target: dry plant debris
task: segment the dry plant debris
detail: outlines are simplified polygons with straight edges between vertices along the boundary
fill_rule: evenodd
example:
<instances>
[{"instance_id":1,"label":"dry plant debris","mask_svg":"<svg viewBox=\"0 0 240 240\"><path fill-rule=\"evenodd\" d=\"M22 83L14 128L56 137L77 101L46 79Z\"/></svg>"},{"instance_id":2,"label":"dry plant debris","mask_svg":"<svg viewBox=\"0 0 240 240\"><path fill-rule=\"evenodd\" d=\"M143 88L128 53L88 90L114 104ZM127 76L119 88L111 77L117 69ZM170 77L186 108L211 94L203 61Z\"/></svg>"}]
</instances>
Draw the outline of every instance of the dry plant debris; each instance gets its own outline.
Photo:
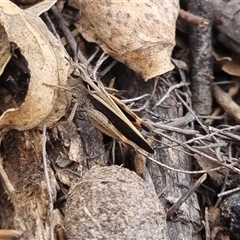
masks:
<instances>
[{"instance_id":1,"label":"dry plant debris","mask_svg":"<svg viewBox=\"0 0 240 240\"><path fill-rule=\"evenodd\" d=\"M198 229L203 226L206 239L229 238L236 235L238 219L233 208L228 208L232 201L222 199L238 190L240 169L239 158L239 108L239 60L236 46L239 42L235 33L238 25L228 33L228 29L238 16L236 1L208 1L215 15L204 12L205 5L200 12L193 12L200 0L190 1L193 7L181 12L177 27L177 45L172 56L179 60L172 60L177 70L167 75L154 78L154 87L146 94L147 86L142 93L148 100L132 97L142 83L149 87L152 82L139 81L133 88L127 86L128 95L114 89L106 89L99 80L101 74L115 65L101 52L100 48L93 54L93 46L85 40L97 43L105 52L134 70L146 80L171 70L173 66L170 59L175 42L175 22L180 9L178 0L158 2L154 1L75 1L40 1L37 5L26 7L32 0L17 2L24 5L24 10L9 1L0 4L0 28L1 36L0 83L1 111L0 124L1 132L5 133L11 129L32 130L1 135L3 153L0 163L0 173L5 191L0 191L0 218L10 219L10 223L1 222L1 226L15 228L20 231L0 229L0 238L24 235L24 239L65 239L64 226L69 239L83 239L101 236L106 239L111 233L113 238L126 237L165 239L169 237L176 239L194 239ZM83 98L91 97L104 105L109 104L108 108L122 117L127 117L139 127L148 126L151 132L146 142L141 133L136 132L150 153L153 147L156 154L150 157L148 153L138 150L133 157L136 172L143 177L152 190L134 173L121 167L105 166L116 162L131 167L129 149L119 143L103 145L102 135L93 128L89 120L105 133L129 145L136 147L132 138L115 129L109 134L111 117ZM199 78L199 85L206 87L208 96L214 95L216 101L204 113L192 110L192 102L203 95L191 96L190 79L199 74L207 79L208 86ZM205 39L199 47L199 40L192 37L190 48L186 43L187 35L186 21ZM11 101L2 86L8 90L10 84L19 84L24 79L26 93L10 92ZM6 196L7 191L15 210L14 215L8 214L1 205ZM39 151L41 133L34 128L56 125L52 130L43 131L44 147ZM132 99L127 99L130 115L123 110L119 99L130 95ZM195 49L196 58L193 62L189 61L188 48ZM131 109L144 110L145 118L136 117ZM197 189L204 206L200 210L196 195ZM211 26L221 34L216 38L211 34ZM196 181L191 179L192 174L205 174ZM207 67L201 72L198 59ZM232 222L227 229L222 218ZM43 176L41 154L44 161L45 180ZM217 106L217 110L209 117L208 112ZM206 187L200 186L208 173L209 178L204 183ZM238 191L234 196L234 207L239 196ZM22 209L26 209L27 198L31 203L22 215ZM61 201L67 195L66 209ZM53 209L53 204L59 201L61 206ZM206 55L201 52L206 45L208 50ZM195 69L196 74L189 74L189 69ZM221 115L218 105L222 107L225 114ZM213 66L208 59L216 58ZM214 38L214 50L209 47ZM64 47L58 40L64 38ZM70 83L75 76L76 85ZM46 23L56 38L48 31ZM40 209L36 215L35 205ZM74 58L74 64L67 52ZM71 95L74 99L70 107ZM194 170L189 166L194 162ZM231 39L229 46L226 39ZM122 77L118 83L125 81ZM132 126L127 119L127 125ZM223 83L223 87L216 84Z\"/></svg>"}]
</instances>

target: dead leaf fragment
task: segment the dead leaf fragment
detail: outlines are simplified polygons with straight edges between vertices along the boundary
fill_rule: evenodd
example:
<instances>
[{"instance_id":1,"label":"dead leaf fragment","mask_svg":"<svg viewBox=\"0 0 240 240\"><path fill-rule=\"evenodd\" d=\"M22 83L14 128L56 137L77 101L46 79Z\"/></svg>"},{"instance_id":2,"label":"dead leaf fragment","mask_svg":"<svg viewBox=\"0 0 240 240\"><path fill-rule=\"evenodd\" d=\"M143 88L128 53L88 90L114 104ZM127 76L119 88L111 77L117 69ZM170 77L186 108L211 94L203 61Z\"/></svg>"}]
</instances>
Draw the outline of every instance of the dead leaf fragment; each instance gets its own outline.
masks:
<instances>
[{"instance_id":1,"label":"dead leaf fragment","mask_svg":"<svg viewBox=\"0 0 240 240\"><path fill-rule=\"evenodd\" d=\"M216 50L213 54L219 65L221 65L222 70L227 73L234 76L239 76L240 78L240 60L239 56L235 54L223 53L217 53Z\"/></svg>"},{"instance_id":2,"label":"dead leaf fragment","mask_svg":"<svg viewBox=\"0 0 240 240\"><path fill-rule=\"evenodd\" d=\"M50 85L58 85L65 86L66 84L70 64L66 58L66 54L64 49L60 43L54 38L40 18L26 11L22 10L10 1L0 2L0 25L3 27L7 34L9 42L13 42L17 44L20 49L22 54L28 62L29 71L31 76L27 95L22 105L17 108L11 108L4 112L0 118L0 128L6 127L21 130L31 129L42 123L46 123L48 126L57 121L60 117L64 115L69 101L67 93L51 87L47 87L44 83Z\"/></svg>"},{"instance_id":3,"label":"dead leaf fragment","mask_svg":"<svg viewBox=\"0 0 240 240\"><path fill-rule=\"evenodd\" d=\"M81 9L82 16L78 24L78 29L87 41L94 42L100 45L103 50L114 58L123 63L138 73L142 75L145 80L149 79L173 69L170 57L175 43L175 22L177 18L179 10L179 0L165 1L127 1L121 0L117 1L111 0L100 1L70 0L70 4L74 7Z\"/></svg>"},{"instance_id":4,"label":"dead leaf fragment","mask_svg":"<svg viewBox=\"0 0 240 240\"><path fill-rule=\"evenodd\" d=\"M39 16L46 11L47 11L58 1L56 0L45 0L38 2L35 4L27 8L27 12L28 11L36 16Z\"/></svg>"},{"instance_id":5,"label":"dead leaf fragment","mask_svg":"<svg viewBox=\"0 0 240 240\"><path fill-rule=\"evenodd\" d=\"M10 48L10 42L9 42L7 34L3 26L0 23L0 41L1 45L0 50L0 76L4 70L5 67L9 61L11 57Z\"/></svg>"}]
</instances>

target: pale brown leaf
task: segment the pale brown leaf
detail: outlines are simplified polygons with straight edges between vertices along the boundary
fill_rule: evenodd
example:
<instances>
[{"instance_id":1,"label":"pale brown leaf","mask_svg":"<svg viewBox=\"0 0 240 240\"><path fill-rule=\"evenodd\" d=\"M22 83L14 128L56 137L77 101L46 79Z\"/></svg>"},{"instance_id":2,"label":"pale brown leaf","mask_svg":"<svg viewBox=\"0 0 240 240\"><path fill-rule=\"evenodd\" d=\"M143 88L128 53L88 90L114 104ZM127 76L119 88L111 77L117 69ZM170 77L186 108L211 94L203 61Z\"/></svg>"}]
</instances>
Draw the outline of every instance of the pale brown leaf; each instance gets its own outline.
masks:
<instances>
[{"instance_id":1,"label":"pale brown leaf","mask_svg":"<svg viewBox=\"0 0 240 240\"><path fill-rule=\"evenodd\" d=\"M41 123L46 123L48 126L52 124L65 114L69 101L66 91L61 90L46 86L44 84L65 86L66 84L70 64L66 58L67 56L64 49L60 43L54 38L40 18L33 15L26 11L22 10L10 1L0 2L0 20L1 24L8 36L8 40L17 44L21 50L22 55L27 59L31 76L27 95L22 105L17 108L11 108L4 112L0 118L0 128L6 127L21 130L29 129L35 127Z\"/></svg>"},{"instance_id":2,"label":"pale brown leaf","mask_svg":"<svg viewBox=\"0 0 240 240\"><path fill-rule=\"evenodd\" d=\"M0 23L0 41L1 45L0 50L0 76L3 72L5 67L9 61L11 57L10 48L10 42L9 42L7 34L3 26Z\"/></svg>"},{"instance_id":3,"label":"pale brown leaf","mask_svg":"<svg viewBox=\"0 0 240 240\"><path fill-rule=\"evenodd\" d=\"M75 7L81 9L82 16L78 24L78 29L87 41L98 43L104 51L119 61L124 63L129 67L142 75L145 80L149 79L173 69L171 61L171 56L172 50L175 44L175 23L179 10L179 0L163 1L152 1L148 0L144 1L106 0L102 1L70 0L70 4Z\"/></svg>"}]
</instances>

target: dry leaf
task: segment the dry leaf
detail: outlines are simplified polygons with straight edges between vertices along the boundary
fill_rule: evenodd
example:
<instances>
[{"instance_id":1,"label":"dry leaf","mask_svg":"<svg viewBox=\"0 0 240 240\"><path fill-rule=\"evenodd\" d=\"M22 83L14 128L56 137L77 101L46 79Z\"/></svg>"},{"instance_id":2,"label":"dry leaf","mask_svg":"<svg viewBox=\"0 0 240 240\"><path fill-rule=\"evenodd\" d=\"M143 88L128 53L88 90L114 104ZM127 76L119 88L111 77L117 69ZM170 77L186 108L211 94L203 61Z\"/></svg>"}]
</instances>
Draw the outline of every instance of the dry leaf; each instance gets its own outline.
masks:
<instances>
[{"instance_id":1,"label":"dry leaf","mask_svg":"<svg viewBox=\"0 0 240 240\"><path fill-rule=\"evenodd\" d=\"M46 11L47 11L58 1L56 0L42 0L44 1L37 2L37 3L33 5L28 8L27 7L27 11L28 11L37 16L39 16Z\"/></svg>"},{"instance_id":2,"label":"dry leaf","mask_svg":"<svg viewBox=\"0 0 240 240\"><path fill-rule=\"evenodd\" d=\"M9 42L7 34L3 26L0 23L0 43L1 45L0 50L0 76L4 70L5 67L9 61L11 57L10 48L10 42Z\"/></svg>"},{"instance_id":3,"label":"dry leaf","mask_svg":"<svg viewBox=\"0 0 240 240\"><path fill-rule=\"evenodd\" d=\"M229 54L217 53L216 50L213 54L216 60L221 66L223 71L231 75L236 76L240 76L240 59L238 55L233 54Z\"/></svg>"},{"instance_id":4,"label":"dry leaf","mask_svg":"<svg viewBox=\"0 0 240 240\"><path fill-rule=\"evenodd\" d=\"M148 0L142 1L129 1L121 0L117 1L111 0L100 1L70 0L70 4L75 7L81 9L82 15L78 25L78 29L87 41L98 43L104 51L119 61L124 63L129 67L142 75L145 80L149 79L173 69L171 61L171 56L172 50L175 44L175 22L177 18L179 10L179 0L165 1L152 1Z\"/></svg>"},{"instance_id":5,"label":"dry leaf","mask_svg":"<svg viewBox=\"0 0 240 240\"><path fill-rule=\"evenodd\" d=\"M61 44L54 38L40 18L17 7L16 5L9 1L5 1L0 3L0 25L6 32L8 37L8 41L16 43L21 50L22 54L28 62L28 66L31 76L27 95L21 106L17 108L11 108L4 112L0 118L0 128L6 127L21 130L31 129L42 123L46 123L48 126L55 122L64 115L69 101L68 94L64 91L43 85L45 84L66 86L66 83L70 64L66 58L65 50ZM7 48L8 43L6 41L0 43L2 48Z\"/></svg>"}]
</instances>

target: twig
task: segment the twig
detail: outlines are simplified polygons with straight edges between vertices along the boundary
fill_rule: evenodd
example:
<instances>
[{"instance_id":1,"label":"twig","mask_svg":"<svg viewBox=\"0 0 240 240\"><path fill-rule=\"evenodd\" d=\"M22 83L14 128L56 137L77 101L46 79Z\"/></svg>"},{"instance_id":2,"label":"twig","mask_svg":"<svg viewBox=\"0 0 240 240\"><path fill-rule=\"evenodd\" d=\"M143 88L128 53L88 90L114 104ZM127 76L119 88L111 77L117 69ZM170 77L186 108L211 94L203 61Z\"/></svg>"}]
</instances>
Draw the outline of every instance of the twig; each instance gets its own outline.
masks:
<instances>
[{"instance_id":1,"label":"twig","mask_svg":"<svg viewBox=\"0 0 240 240\"><path fill-rule=\"evenodd\" d=\"M156 123L152 123L151 126L153 126L157 128L159 128L162 130L154 130L154 132L158 134L158 132L164 132L169 131L183 134L188 135L195 135L199 133L198 131L189 129L183 129L175 127L169 126L164 124ZM162 131L163 130L165 131Z\"/></svg>"},{"instance_id":2,"label":"twig","mask_svg":"<svg viewBox=\"0 0 240 240\"><path fill-rule=\"evenodd\" d=\"M91 73L92 76L95 81L97 79L97 75L96 77L98 69L100 68L102 64L109 56L110 55L107 55L103 52L99 59L98 60Z\"/></svg>"},{"instance_id":3,"label":"twig","mask_svg":"<svg viewBox=\"0 0 240 240\"><path fill-rule=\"evenodd\" d=\"M48 194L49 194L49 201L50 219L50 239L53 240L54 240L54 222L53 209L54 211L53 202L52 191L49 177L47 164L46 155L46 140L47 142L46 135L46 127L45 123L43 127L42 144L42 149L43 167L44 173L46 181Z\"/></svg>"},{"instance_id":4,"label":"twig","mask_svg":"<svg viewBox=\"0 0 240 240\"><path fill-rule=\"evenodd\" d=\"M150 97L152 95L150 94L144 94L140 96L134 98L121 100L122 102L127 103L137 101L142 99L146 97Z\"/></svg>"},{"instance_id":5,"label":"twig","mask_svg":"<svg viewBox=\"0 0 240 240\"><path fill-rule=\"evenodd\" d=\"M219 104L225 111L227 113L231 116L239 123L240 123L240 108L238 104L234 101L233 100L230 95L222 90L219 86L215 85L213 85L213 90L214 96L217 101Z\"/></svg>"},{"instance_id":6,"label":"twig","mask_svg":"<svg viewBox=\"0 0 240 240\"><path fill-rule=\"evenodd\" d=\"M209 212L207 206L205 209L205 220L204 224L206 237L206 240L211 240L212 239L210 235L210 231L209 220Z\"/></svg>"},{"instance_id":7,"label":"twig","mask_svg":"<svg viewBox=\"0 0 240 240\"><path fill-rule=\"evenodd\" d=\"M194 184L189 191L176 202L168 211L166 215L167 217L168 220L179 208L191 195L192 194L197 190L202 183L206 180L207 176L206 172L205 174L202 175Z\"/></svg>"},{"instance_id":8,"label":"twig","mask_svg":"<svg viewBox=\"0 0 240 240\"><path fill-rule=\"evenodd\" d=\"M154 109L162 103L166 98L170 96L171 93L174 89L179 88L183 86L188 86L189 84L190 83L182 82L178 84L176 84L170 87L163 97L162 96L161 100L156 103L153 108Z\"/></svg>"},{"instance_id":9,"label":"twig","mask_svg":"<svg viewBox=\"0 0 240 240\"><path fill-rule=\"evenodd\" d=\"M148 99L144 104L144 105L138 108L131 108L131 111L135 112L139 112L145 109L146 109L150 102L150 99Z\"/></svg>"},{"instance_id":10,"label":"twig","mask_svg":"<svg viewBox=\"0 0 240 240\"><path fill-rule=\"evenodd\" d=\"M175 142L181 146L182 146L188 149L194 153L204 157L223 167L227 168L239 174L240 174L240 169L234 167L223 162L220 162L216 159L215 158L208 155L203 152L196 149L195 148L185 144L182 142L165 134L161 132L158 133L158 134L163 137L171 141Z\"/></svg>"},{"instance_id":11,"label":"twig","mask_svg":"<svg viewBox=\"0 0 240 240\"><path fill-rule=\"evenodd\" d=\"M61 40L52 21L49 16L47 12L44 12L42 15L42 16L44 19L44 21L48 27L48 28L53 35L60 41Z\"/></svg>"},{"instance_id":12,"label":"twig","mask_svg":"<svg viewBox=\"0 0 240 240\"><path fill-rule=\"evenodd\" d=\"M187 109L195 118L196 120L201 126L205 131L207 133L209 133L209 131L207 127L203 124L201 120L195 113L182 98L178 92L177 90L174 90L176 95L178 98Z\"/></svg>"},{"instance_id":13,"label":"twig","mask_svg":"<svg viewBox=\"0 0 240 240\"><path fill-rule=\"evenodd\" d=\"M221 188L221 192L222 193L218 194L218 198L214 206L214 208L218 207L219 203L221 202L222 198L221 194L225 191L226 187L229 174L229 171L227 171L224 178L224 183L223 183Z\"/></svg>"},{"instance_id":14,"label":"twig","mask_svg":"<svg viewBox=\"0 0 240 240\"><path fill-rule=\"evenodd\" d=\"M180 9L179 13L178 18L192 25L200 27L206 27L209 23L209 21L208 20L204 18L193 14L189 12L185 11L182 9Z\"/></svg>"},{"instance_id":15,"label":"twig","mask_svg":"<svg viewBox=\"0 0 240 240\"><path fill-rule=\"evenodd\" d=\"M88 58L87 62L87 66L91 64L90 63L100 51L100 48L98 47L96 47L96 49L94 53ZM92 69L87 69L89 72L91 70L92 72Z\"/></svg>"},{"instance_id":16,"label":"twig","mask_svg":"<svg viewBox=\"0 0 240 240\"><path fill-rule=\"evenodd\" d=\"M112 152L111 150L112 158L112 162L114 166L115 164L116 160L115 162L116 156L115 157L116 147L116 141L117 140L113 139L112 144Z\"/></svg>"},{"instance_id":17,"label":"twig","mask_svg":"<svg viewBox=\"0 0 240 240\"><path fill-rule=\"evenodd\" d=\"M207 149L219 147L224 147L228 145L227 143L216 143L214 144L210 144L203 146L195 146L195 148L200 149Z\"/></svg>"},{"instance_id":18,"label":"twig","mask_svg":"<svg viewBox=\"0 0 240 240\"><path fill-rule=\"evenodd\" d=\"M3 160L1 156L0 157L0 175L2 179L3 183L4 183L9 196L10 196L10 197L12 201L14 206L15 202L14 200L15 198L15 190L8 177L6 173L3 168Z\"/></svg>"},{"instance_id":19,"label":"twig","mask_svg":"<svg viewBox=\"0 0 240 240\"><path fill-rule=\"evenodd\" d=\"M171 119L172 120L168 123L166 123L166 125L174 127L182 127L186 126L190 123L194 121L195 119L194 115L192 113L188 112L185 116L179 118Z\"/></svg>"},{"instance_id":20,"label":"twig","mask_svg":"<svg viewBox=\"0 0 240 240\"><path fill-rule=\"evenodd\" d=\"M106 67L100 74L100 78L104 76L106 73L110 71L110 68L111 70L113 66L115 66L118 61L116 60L114 60L110 63L112 64L108 64L110 65Z\"/></svg>"},{"instance_id":21,"label":"twig","mask_svg":"<svg viewBox=\"0 0 240 240\"><path fill-rule=\"evenodd\" d=\"M169 170L176 172L184 173L189 174L198 174L211 172L219 170L223 168L223 166L211 169L196 171L190 171L184 170L173 168L169 166L158 161L139 150L137 151L142 154L142 155L146 157L150 160L159 165Z\"/></svg>"},{"instance_id":22,"label":"twig","mask_svg":"<svg viewBox=\"0 0 240 240\"><path fill-rule=\"evenodd\" d=\"M60 25L60 27L70 46L73 52L74 58L74 60L77 56L77 44L69 29L65 24L65 22L57 7L55 5L53 6L52 6L51 10L53 14L59 23Z\"/></svg>"},{"instance_id":23,"label":"twig","mask_svg":"<svg viewBox=\"0 0 240 240\"><path fill-rule=\"evenodd\" d=\"M223 129L217 129L211 126L210 125L209 130L217 132L216 133L216 135L220 135L220 136L222 135L228 137L237 141L240 141L240 137L237 135L229 132L225 132L227 131L235 129L238 129L240 126L240 125L237 125Z\"/></svg>"},{"instance_id":24,"label":"twig","mask_svg":"<svg viewBox=\"0 0 240 240\"><path fill-rule=\"evenodd\" d=\"M240 191L240 187L238 187L233 189L217 194L219 195L216 196L221 197L223 197L227 195L229 195L236 192Z\"/></svg>"},{"instance_id":25,"label":"twig","mask_svg":"<svg viewBox=\"0 0 240 240\"><path fill-rule=\"evenodd\" d=\"M67 122L72 122L76 113L78 105L78 104L77 100L74 104L70 114L67 120Z\"/></svg>"},{"instance_id":26,"label":"twig","mask_svg":"<svg viewBox=\"0 0 240 240\"><path fill-rule=\"evenodd\" d=\"M215 82L215 84L227 84L231 83L231 85L228 91L229 96L233 98L238 92L240 87L240 83L239 78L235 77L234 79L233 77L233 81L223 82ZM222 111L222 109L221 107L217 107L211 115L211 117L208 117L206 121L204 122L208 125L212 125L215 119L219 119L216 117L219 116ZM217 90L215 93L219 94ZM223 117L221 116L220 118L222 119ZM218 94L216 97L218 98Z\"/></svg>"}]
</instances>

